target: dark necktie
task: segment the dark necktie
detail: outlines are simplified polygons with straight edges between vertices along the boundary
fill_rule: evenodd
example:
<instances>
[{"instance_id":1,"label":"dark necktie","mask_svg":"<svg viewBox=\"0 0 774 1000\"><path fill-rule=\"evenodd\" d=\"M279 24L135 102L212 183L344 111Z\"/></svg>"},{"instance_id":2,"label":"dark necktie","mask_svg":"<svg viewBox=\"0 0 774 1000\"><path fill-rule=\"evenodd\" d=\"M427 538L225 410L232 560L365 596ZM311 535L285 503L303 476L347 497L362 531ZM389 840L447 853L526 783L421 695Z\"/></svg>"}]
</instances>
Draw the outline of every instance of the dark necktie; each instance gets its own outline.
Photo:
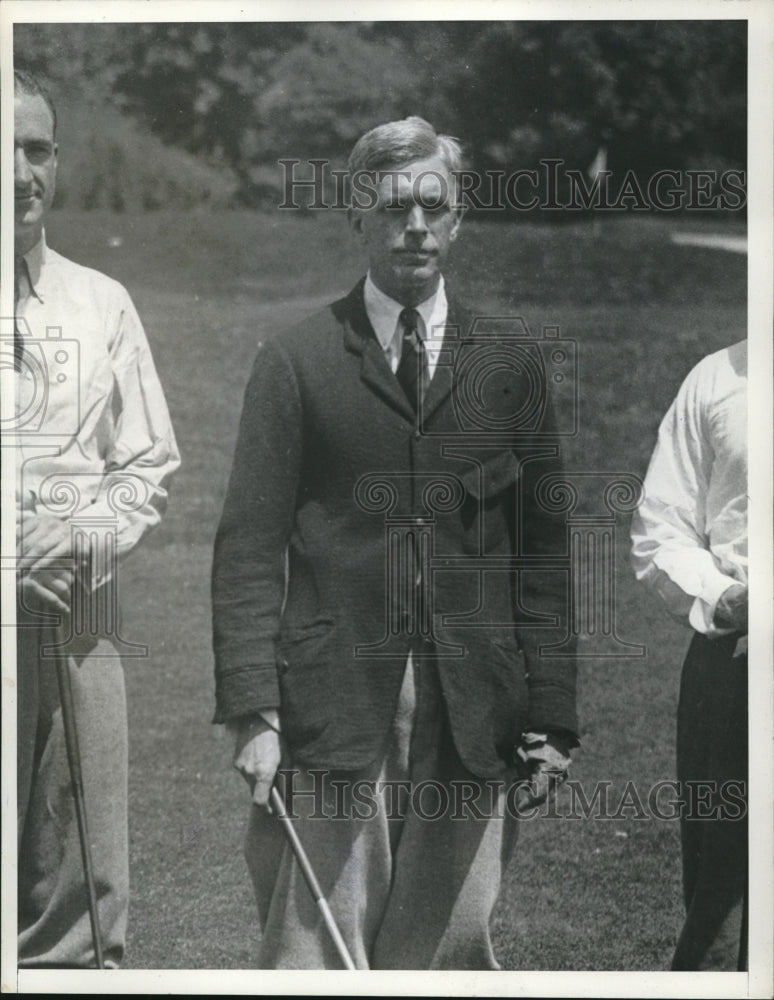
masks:
<instances>
[{"instance_id":1,"label":"dark necktie","mask_svg":"<svg viewBox=\"0 0 774 1000\"><path fill-rule=\"evenodd\" d=\"M14 367L18 372L21 368L21 362L23 354L23 339L17 323L17 317L18 305L20 297L20 289L21 269L25 266L23 258L15 256L14 261Z\"/></svg>"},{"instance_id":2,"label":"dark necktie","mask_svg":"<svg viewBox=\"0 0 774 1000\"><path fill-rule=\"evenodd\" d=\"M402 332L402 348L400 361L396 373L398 379L413 409L416 413L429 383L429 373L427 359L423 341L419 334L420 317L417 311L411 308L404 308L399 317Z\"/></svg>"}]
</instances>

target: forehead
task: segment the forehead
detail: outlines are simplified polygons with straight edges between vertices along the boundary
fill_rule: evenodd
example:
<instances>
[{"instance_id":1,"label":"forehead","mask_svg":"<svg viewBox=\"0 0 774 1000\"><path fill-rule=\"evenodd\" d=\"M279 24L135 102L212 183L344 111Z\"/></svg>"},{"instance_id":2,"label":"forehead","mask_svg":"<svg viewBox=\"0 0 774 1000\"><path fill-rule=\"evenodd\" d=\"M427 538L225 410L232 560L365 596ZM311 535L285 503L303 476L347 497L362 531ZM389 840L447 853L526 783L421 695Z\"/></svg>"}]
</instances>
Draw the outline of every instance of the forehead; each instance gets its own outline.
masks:
<instances>
[{"instance_id":1,"label":"forehead","mask_svg":"<svg viewBox=\"0 0 774 1000\"><path fill-rule=\"evenodd\" d=\"M14 131L15 137L24 139L35 138L53 140L53 117L44 99L38 94L29 94L17 91L14 96Z\"/></svg>"},{"instance_id":2,"label":"forehead","mask_svg":"<svg viewBox=\"0 0 774 1000\"><path fill-rule=\"evenodd\" d=\"M388 167L379 172L377 188L380 202L387 202L395 197L402 203L424 199L434 202L447 198L453 191L453 179L445 163L437 155L429 158L397 166Z\"/></svg>"}]
</instances>

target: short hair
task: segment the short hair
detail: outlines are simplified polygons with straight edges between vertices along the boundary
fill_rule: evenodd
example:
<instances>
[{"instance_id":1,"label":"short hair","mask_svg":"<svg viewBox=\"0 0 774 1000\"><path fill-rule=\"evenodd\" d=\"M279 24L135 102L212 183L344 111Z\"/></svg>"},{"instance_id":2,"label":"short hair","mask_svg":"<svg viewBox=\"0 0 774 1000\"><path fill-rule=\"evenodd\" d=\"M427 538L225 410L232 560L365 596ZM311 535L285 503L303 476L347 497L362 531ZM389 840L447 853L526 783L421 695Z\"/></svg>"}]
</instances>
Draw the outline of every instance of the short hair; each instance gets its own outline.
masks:
<instances>
[{"instance_id":1,"label":"short hair","mask_svg":"<svg viewBox=\"0 0 774 1000\"><path fill-rule=\"evenodd\" d=\"M452 175L462 169L462 151L459 141L450 135L438 134L427 121L416 115L401 120L385 123L366 132L357 142L353 148L348 161L348 172L350 180L355 174L389 169L403 166L412 162L438 156Z\"/></svg>"},{"instance_id":2,"label":"short hair","mask_svg":"<svg viewBox=\"0 0 774 1000\"><path fill-rule=\"evenodd\" d=\"M32 96L40 96L43 100L51 113L53 122L53 134L56 135L57 121L57 115L55 106L52 98L48 90L34 74L26 70L14 68L14 92L23 93Z\"/></svg>"}]
</instances>

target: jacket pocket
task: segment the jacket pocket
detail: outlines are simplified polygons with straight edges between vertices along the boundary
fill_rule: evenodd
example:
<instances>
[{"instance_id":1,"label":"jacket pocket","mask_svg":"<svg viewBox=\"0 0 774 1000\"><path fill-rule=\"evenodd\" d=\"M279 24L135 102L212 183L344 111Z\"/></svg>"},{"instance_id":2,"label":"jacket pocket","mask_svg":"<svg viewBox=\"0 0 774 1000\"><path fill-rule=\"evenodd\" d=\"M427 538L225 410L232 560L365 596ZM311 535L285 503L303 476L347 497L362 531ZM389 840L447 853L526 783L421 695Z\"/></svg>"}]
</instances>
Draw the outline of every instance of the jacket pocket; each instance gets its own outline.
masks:
<instances>
[{"instance_id":1,"label":"jacket pocket","mask_svg":"<svg viewBox=\"0 0 774 1000\"><path fill-rule=\"evenodd\" d=\"M329 724L335 707L333 700L340 696L335 681L337 675L336 666L342 655L338 647L338 631L332 618L321 618L307 624L283 629L275 645L281 699L280 708L283 731L292 747L299 748L320 736Z\"/></svg>"},{"instance_id":2,"label":"jacket pocket","mask_svg":"<svg viewBox=\"0 0 774 1000\"><path fill-rule=\"evenodd\" d=\"M502 545L508 531L509 521L514 515L515 507L513 502L519 471L518 461L511 451L503 451L466 471L461 478L465 489L465 498L460 509L463 532L463 548L466 553L483 554L491 551Z\"/></svg>"},{"instance_id":3,"label":"jacket pocket","mask_svg":"<svg viewBox=\"0 0 774 1000\"><path fill-rule=\"evenodd\" d=\"M467 494L471 497L481 500L491 499L510 487L515 485L519 472L519 464L515 455L510 451L503 451L495 455L488 457L482 462L469 469L460 477Z\"/></svg>"},{"instance_id":4,"label":"jacket pocket","mask_svg":"<svg viewBox=\"0 0 774 1000\"><path fill-rule=\"evenodd\" d=\"M330 635L335 625L334 619L329 617L321 617L304 624L283 626L275 644L278 665L288 667L294 664L301 663L316 655L318 646Z\"/></svg>"}]
</instances>

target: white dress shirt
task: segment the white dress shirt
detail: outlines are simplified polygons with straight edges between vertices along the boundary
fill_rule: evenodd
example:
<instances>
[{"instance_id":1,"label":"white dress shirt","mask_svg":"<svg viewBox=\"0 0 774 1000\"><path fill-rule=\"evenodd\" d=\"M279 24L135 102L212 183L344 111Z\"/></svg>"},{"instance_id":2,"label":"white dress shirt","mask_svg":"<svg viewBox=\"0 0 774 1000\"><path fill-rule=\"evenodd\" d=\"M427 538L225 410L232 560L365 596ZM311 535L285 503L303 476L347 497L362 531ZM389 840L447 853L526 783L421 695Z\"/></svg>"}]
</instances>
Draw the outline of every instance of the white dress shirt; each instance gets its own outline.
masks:
<instances>
[{"instance_id":1,"label":"white dress shirt","mask_svg":"<svg viewBox=\"0 0 774 1000\"><path fill-rule=\"evenodd\" d=\"M364 289L364 301L367 315L392 371L397 372L402 350L403 333L398 318L405 307L382 292L372 280L369 272L366 278ZM443 341L444 329L447 319L448 307L443 276L440 276L439 284L434 294L415 307L421 319L417 331L424 344L429 378L433 378Z\"/></svg>"},{"instance_id":2,"label":"white dress shirt","mask_svg":"<svg viewBox=\"0 0 774 1000\"><path fill-rule=\"evenodd\" d=\"M116 547L119 554L131 549L145 532L159 521L166 504L168 483L180 459L166 403L141 322L127 292L118 282L96 271L71 262L47 247L44 237L25 255L20 273L16 314L25 350L16 379L17 514L46 512L68 519L79 514L116 523Z\"/></svg>"},{"instance_id":3,"label":"white dress shirt","mask_svg":"<svg viewBox=\"0 0 774 1000\"><path fill-rule=\"evenodd\" d=\"M747 479L747 342L743 341L704 358L688 375L660 426L658 440L646 475L644 498L632 521L632 561L636 574L663 599L672 616L711 638L732 630L717 628L713 623L716 606L723 593L735 583L748 584Z\"/></svg>"}]
</instances>

